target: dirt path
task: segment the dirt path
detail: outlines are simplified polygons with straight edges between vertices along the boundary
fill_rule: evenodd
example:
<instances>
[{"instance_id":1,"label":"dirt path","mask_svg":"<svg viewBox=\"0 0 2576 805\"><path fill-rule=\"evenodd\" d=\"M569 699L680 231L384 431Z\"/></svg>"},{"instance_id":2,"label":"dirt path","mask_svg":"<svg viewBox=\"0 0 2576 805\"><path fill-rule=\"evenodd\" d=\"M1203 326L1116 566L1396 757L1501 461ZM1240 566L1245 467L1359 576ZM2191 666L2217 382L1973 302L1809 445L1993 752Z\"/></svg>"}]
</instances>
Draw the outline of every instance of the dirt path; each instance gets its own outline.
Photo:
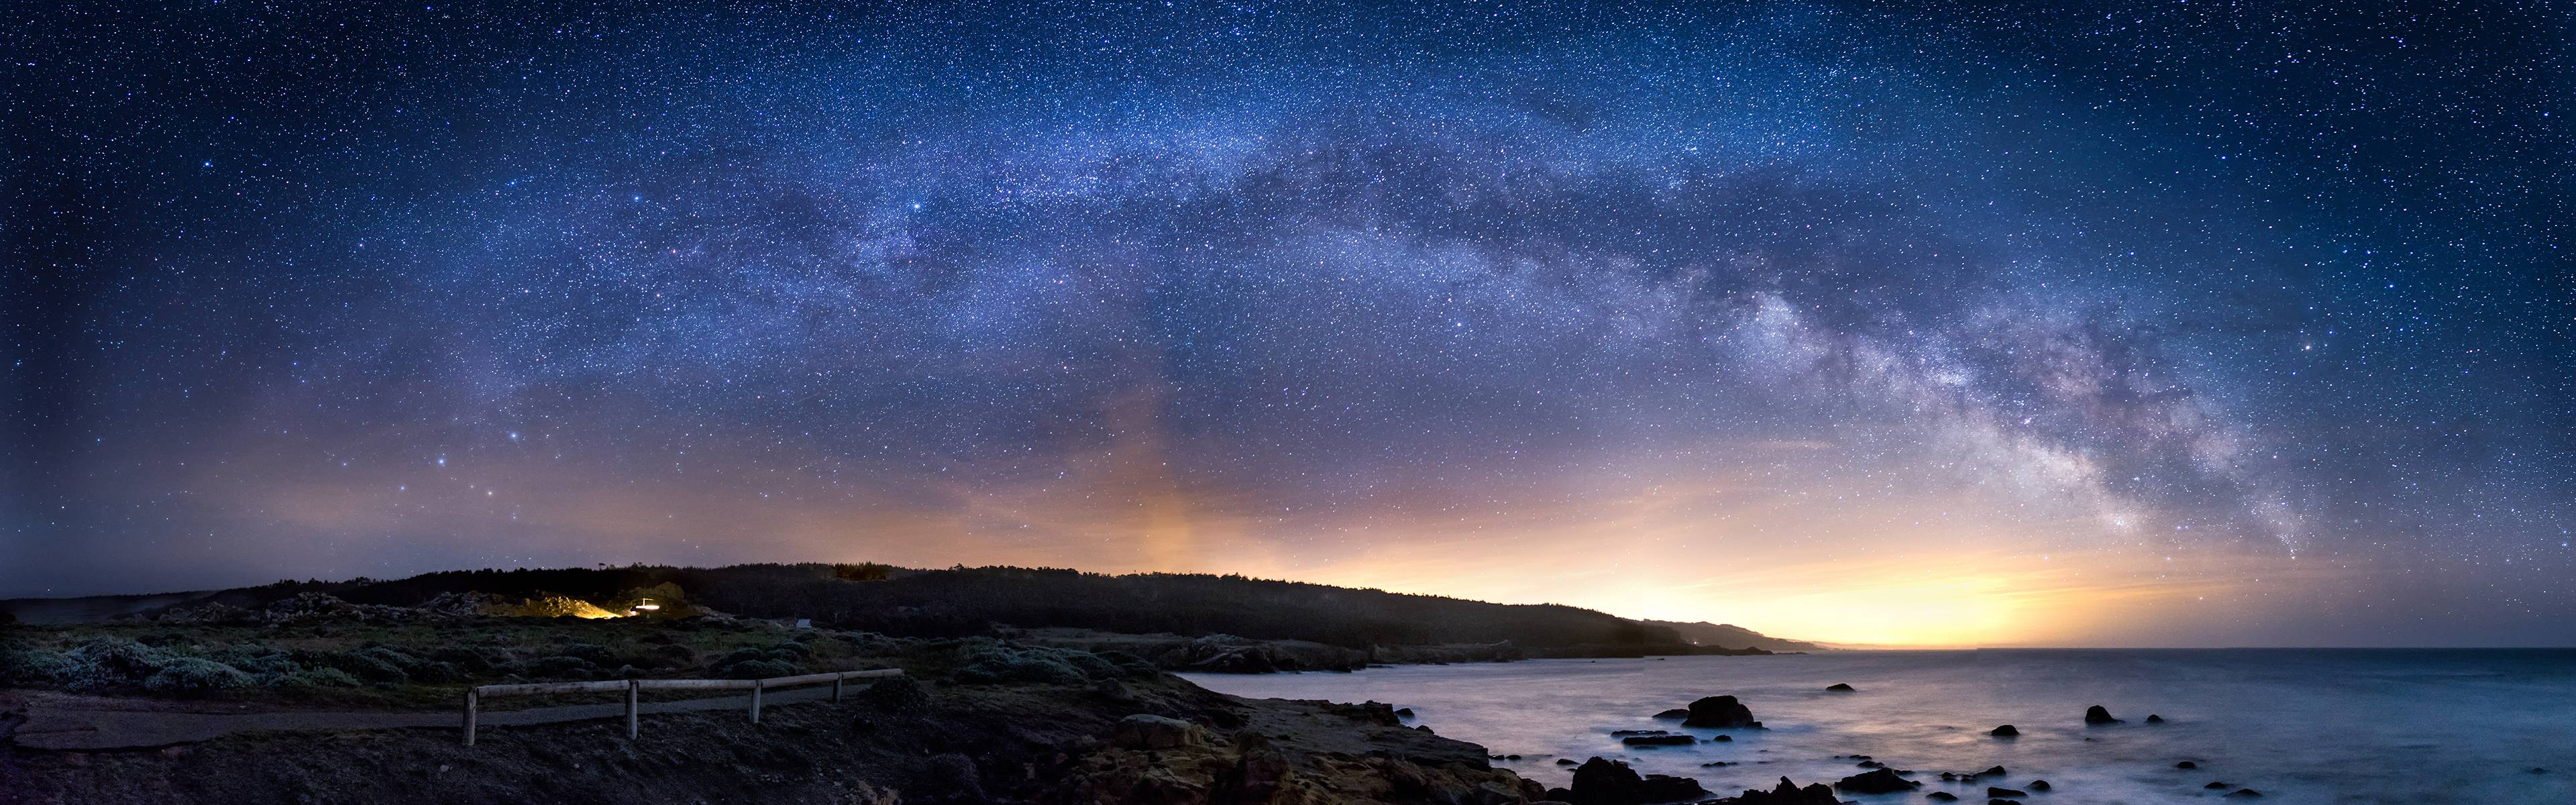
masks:
<instances>
[{"instance_id":1,"label":"dirt path","mask_svg":"<svg viewBox=\"0 0 2576 805\"><path fill-rule=\"evenodd\" d=\"M77 701L30 701L24 722L14 731L16 745L47 750L85 750L149 748L202 741L244 731L335 731L410 728L461 728L461 712L285 712L217 713L159 712L106 709L112 702L102 701L86 706ZM482 729L624 716L623 701L496 711L487 708L477 716ZM749 696L743 695L641 703L642 714L731 709L748 712ZM763 693L763 709L771 706L830 699L829 686ZM642 728L650 733L649 719Z\"/></svg>"}]
</instances>

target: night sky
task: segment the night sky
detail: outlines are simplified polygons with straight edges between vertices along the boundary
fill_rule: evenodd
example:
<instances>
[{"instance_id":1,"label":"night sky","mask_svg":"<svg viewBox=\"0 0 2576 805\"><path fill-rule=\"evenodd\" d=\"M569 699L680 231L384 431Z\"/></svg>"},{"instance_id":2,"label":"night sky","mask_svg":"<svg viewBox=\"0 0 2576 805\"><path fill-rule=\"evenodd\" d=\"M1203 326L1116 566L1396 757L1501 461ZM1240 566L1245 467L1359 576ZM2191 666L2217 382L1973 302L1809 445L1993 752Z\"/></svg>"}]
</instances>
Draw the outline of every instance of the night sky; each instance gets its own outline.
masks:
<instances>
[{"instance_id":1,"label":"night sky","mask_svg":"<svg viewBox=\"0 0 2576 805\"><path fill-rule=\"evenodd\" d=\"M1787 636L1871 644L2483 645L2576 643L2576 253L2576 10L2538 4L2309 11L2290 3L1944 4L1917 12L1858 4L1210 3L407 5L18 3L6 15L0 216L7 399L0 479L0 596L140 592L474 567L827 560L1239 573L1743 625Z\"/></svg>"}]
</instances>

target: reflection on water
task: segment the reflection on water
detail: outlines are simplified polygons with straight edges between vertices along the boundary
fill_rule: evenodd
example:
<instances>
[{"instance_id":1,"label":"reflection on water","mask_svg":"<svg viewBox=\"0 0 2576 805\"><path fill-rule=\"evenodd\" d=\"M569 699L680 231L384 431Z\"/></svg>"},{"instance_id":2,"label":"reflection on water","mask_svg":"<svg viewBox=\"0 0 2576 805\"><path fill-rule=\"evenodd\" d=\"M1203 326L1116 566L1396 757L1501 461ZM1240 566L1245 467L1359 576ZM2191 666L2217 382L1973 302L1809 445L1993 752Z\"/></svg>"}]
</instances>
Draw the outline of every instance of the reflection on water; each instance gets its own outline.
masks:
<instances>
[{"instance_id":1,"label":"reflection on water","mask_svg":"<svg viewBox=\"0 0 2576 805\"><path fill-rule=\"evenodd\" d=\"M1849 652L1814 655L1576 660L1375 669L1354 674L1188 675L1207 688L1243 696L1388 702L1417 712L1417 724L1524 759L1497 762L1550 785L1565 785L1569 775L1554 759L1601 756L1628 761L1644 772L1691 776L1723 795L1790 777L1800 783L1829 782L1864 770L1843 755L1869 755L1929 783L1921 791L1948 790L1982 801L1986 783L1944 785L1937 772L2008 767L2008 787L2046 778L2064 803L2153 803L2217 799L2213 780L2257 789L2277 803L2576 803L2576 650L2239 650L2032 650ZM1665 749L1623 748L1612 730L1682 728L1651 715L1715 693L1741 696L1770 730L1730 731L1735 741ZM2126 724L2087 728L2081 716L2093 704L2105 705ZM1864 803L1920 801L1919 793L1843 796ZM1995 725L2015 724L2022 736L2008 741L1986 735ZM1854 693L1826 692L1834 682L1854 685ZM2168 724L2142 723L2158 713Z\"/></svg>"}]
</instances>

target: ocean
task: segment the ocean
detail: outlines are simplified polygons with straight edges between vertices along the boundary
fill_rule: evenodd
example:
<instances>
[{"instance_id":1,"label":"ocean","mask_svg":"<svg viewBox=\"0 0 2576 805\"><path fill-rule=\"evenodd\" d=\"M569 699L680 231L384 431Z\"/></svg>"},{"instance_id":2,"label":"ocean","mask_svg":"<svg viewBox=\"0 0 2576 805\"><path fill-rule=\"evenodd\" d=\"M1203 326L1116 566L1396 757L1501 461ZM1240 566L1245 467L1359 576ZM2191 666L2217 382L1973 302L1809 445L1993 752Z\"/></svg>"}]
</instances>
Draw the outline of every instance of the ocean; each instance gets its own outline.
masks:
<instances>
[{"instance_id":1,"label":"ocean","mask_svg":"<svg viewBox=\"0 0 2576 805\"><path fill-rule=\"evenodd\" d=\"M1948 790L1967 802L1984 802L1987 784L2019 789L2041 778L2054 788L2025 802L2146 803L2214 801L2239 788L2254 788L2262 799L2224 799L2297 805L2336 803L2576 803L2576 650L2109 650L1854 651L1804 655L1534 661L1383 668L1351 673L1186 676L1204 687L1239 696L1386 702L1415 711L1413 723L1523 759L1495 763L1552 786L1567 785L1571 772L1554 761L1598 756L1627 761L1641 772L1694 777L1719 797L1771 786L1783 775L1804 786L1862 772L1850 755L1867 755L1927 783L1911 793L1841 796L1862 803L1921 802L1930 791ZM1653 714L1720 693L1738 696L1768 730L1684 729ZM1611 733L1632 728L1733 735L1733 742L1655 749L1624 748ZM1944 784L1940 771L1971 772L1999 765L2010 772L2003 779ZM2097 703L2127 723L2087 727L2082 714ZM2021 737L2001 740L1987 733L2002 723L2016 725ZM1836 682L1854 686L1852 693L1826 692Z\"/></svg>"}]
</instances>

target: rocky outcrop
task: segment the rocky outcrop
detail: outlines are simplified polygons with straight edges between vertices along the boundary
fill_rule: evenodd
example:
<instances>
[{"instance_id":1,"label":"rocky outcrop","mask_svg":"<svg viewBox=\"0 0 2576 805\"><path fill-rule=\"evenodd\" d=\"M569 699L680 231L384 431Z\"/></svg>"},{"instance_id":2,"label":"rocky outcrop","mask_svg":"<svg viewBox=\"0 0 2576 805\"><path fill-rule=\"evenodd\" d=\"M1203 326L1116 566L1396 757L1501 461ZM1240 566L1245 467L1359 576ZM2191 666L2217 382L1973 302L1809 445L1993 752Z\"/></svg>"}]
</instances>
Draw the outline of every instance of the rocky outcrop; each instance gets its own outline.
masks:
<instances>
[{"instance_id":1,"label":"rocky outcrop","mask_svg":"<svg viewBox=\"0 0 2576 805\"><path fill-rule=\"evenodd\" d=\"M1684 726L1711 728L1762 728L1761 722L1754 719L1748 708L1731 695L1721 695L1701 698L1690 704Z\"/></svg>"},{"instance_id":2,"label":"rocky outcrop","mask_svg":"<svg viewBox=\"0 0 2576 805\"><path fill-rule=\"evenodd\" d=\"M1685 719L1689 718L1691 714L1689 710L1685 708L1674 708L1656 713L1654 717L1660 719Z\"/></svg>"},{"instance_id":3,"label":"rocky outcrop","mask_svg":"<svg viewBox=\"0 0 2576 805\"><path fill-rule=\"evenodd\" d=\"M1910 790L1921 784L1901 778L1891 769L1879 768L1866 773L1845 777L1832 786L1837 790L1868 794L1878 794Z\"/></svg>"},{"instance_id":4,"label":"rocky outcrop","mask_svg":"<svg viewBox=\"0 0 2576 805\"><path fill-rule=\"evenodd\" d=\"M1202 746L1206 744L1205 732L1197 725L1187 721L1149 714L1135 714L1126 717L1118 722L1112 737L1112 744L1123 748L1145 750L1171 749L1189 746Z\"/></svg>"},{"instance_id":5,"label":"rocky outcrop","mask_svg":"<svg viewBox=\"0 0 2576 805\"><path fill-rule=\"evenodd\" d=\"M1711 805L1839 805L1839 800L1828 785L1819 783L1800 788L1787 777L1782 777L1774 788L1767 791L1756 789L1745 790L1741 795L1715 800Z\"/></svg>"},{"instance_id":6,"label":"rocky outcrop","mask_svg":"<svg viewBox=\"0 0 2576 805\"><path fill-rule=\"evenodd\" d=\"M2094 705L2088 708L2084 716L2085 723L2089 725L2103 725L2123 723L2122 720L2116 718L2111 715L2107 708L2101 705Z\"/></svg>"},{"instance_id":7,"label":"rocky outcrop","mask_svg":"<svg viewBox=\"0 0 2576 805\"><path fill-rule=\"evenodd\" d=\"M1827 687L1826 690L1830 692L1855 692L1856 690L1853 686L1843 683L1837 683Z\"/></svg>"},{"instance_id":8,"label":"rocky outcrop","mask_svg":"<svg viewBox=\"0 0 2576 805\"><path fill-rule=\"evenodd\" d=\"M2005 724L1997 727L1990 731L1989 735L1995 737L2017 737L2019 733L2016 727L2010 724Z\"/></svg>"},{"instance_id":9,"label":"rocky outcrop","mask_svg":"<svg viewBox=\"0 0 2576 805\"><path fill-rule=\"evenodd\" d=\"M1640 775L1624 763L1593 756L1574 770L1571 788L1551 789L1545 794L1549 799L1580 805L1640 805L1691 800L1705 796L1708 792L1694 779L1662 775Z\"/></svg>"}]
</instances>

